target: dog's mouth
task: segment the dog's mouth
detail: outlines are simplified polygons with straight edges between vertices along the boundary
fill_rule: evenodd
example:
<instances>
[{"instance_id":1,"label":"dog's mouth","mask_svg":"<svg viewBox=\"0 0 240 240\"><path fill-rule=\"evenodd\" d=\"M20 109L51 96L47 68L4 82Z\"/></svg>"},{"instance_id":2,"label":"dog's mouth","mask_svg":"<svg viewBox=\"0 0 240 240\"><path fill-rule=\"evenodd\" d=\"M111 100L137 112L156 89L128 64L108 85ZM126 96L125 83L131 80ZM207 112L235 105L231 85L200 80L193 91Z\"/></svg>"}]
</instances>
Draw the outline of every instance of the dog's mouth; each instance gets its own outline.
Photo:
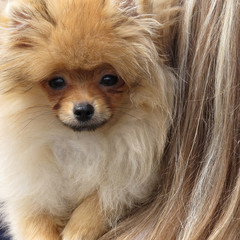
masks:
<instances>
[{"instance_id":1,"label":"dog's mouth","mask_svg":"<svg viewBox=\"0 0 240 240\"><path fill-rule=\"evenodd\" d=\"M74 131L79 131L77 132L86 131L95 131L95 130L100 128L107 123L107 120L104 120L104 121L96 123L85 123L81 124L67 123L62 122L66 127L70 128Z\"/></svg>"}]
</instances>

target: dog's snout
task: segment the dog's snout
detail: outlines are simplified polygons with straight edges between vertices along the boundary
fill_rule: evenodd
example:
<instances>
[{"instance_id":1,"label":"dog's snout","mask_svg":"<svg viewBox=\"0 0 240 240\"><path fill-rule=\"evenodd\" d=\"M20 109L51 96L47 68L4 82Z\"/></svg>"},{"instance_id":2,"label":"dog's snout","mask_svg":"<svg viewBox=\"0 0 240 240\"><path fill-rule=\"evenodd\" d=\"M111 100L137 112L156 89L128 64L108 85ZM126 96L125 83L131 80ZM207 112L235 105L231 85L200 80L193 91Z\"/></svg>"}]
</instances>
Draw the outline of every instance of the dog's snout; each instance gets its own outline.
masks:
<instances>
[{"instance_id":1,"label":"dog's snout","mask_svg":"<svg viewBox=\"0 0 240 240\"><path fill-rule=\"evenodd\" d=\"M79 103L81 104L77 104L74 108L74 114L77 120L82 122L89 121L92 117L94 115L94 111L95 111L93 106L91 104L87 103Z\"/></svg>"}]
</instances>

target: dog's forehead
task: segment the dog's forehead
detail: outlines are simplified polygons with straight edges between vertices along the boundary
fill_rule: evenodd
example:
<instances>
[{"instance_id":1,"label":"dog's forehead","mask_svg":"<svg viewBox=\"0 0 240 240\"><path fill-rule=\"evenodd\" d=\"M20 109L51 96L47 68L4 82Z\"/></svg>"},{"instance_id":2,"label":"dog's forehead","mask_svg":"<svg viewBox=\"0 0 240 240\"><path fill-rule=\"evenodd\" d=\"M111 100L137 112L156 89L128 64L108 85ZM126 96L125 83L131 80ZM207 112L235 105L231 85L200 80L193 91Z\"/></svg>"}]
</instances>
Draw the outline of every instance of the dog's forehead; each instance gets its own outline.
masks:
<instances>
[{"instance_id":1,"label":"dog's forehead","mask_svg":"<svg viewBox=\"0 0 240 240\"><path fill-rule=\"evenodd\" d=\"M94 66L99 65L105 61L104 57L109 51L114 52L114 41L117 41L117 37L114 31L114 26L113 13L109 13L106 5L104 5L104 1L81 0L75 1L69 0L71 1L63 1L64 3L62 6L50 4L49 9L54 19L55 25L50 36L50 44L47 46L50 52L61 55L61 56L68 65L77 65L70 68L81 66L85 68L91 68Z\"/></svg>"},{"instance_id":2,"label":"dog's forehead","mask_svg":"<svg viewBox=\"0 0 240 240\"><path fill-rule=\"evenodd\" d=\"M106 32L107 27L110 27L113 19L117 9L116 7L113 7L108 4L109 1L99 0L52 0L46 2L49 4L45 4L44 7L39 9L41 11L49 11L49 13L55 21L57 26L64 28L68 28L68 30L75 30L82 34L86 34L92 31L93 32L104 30Z\"/></svg>"}]
</instances>

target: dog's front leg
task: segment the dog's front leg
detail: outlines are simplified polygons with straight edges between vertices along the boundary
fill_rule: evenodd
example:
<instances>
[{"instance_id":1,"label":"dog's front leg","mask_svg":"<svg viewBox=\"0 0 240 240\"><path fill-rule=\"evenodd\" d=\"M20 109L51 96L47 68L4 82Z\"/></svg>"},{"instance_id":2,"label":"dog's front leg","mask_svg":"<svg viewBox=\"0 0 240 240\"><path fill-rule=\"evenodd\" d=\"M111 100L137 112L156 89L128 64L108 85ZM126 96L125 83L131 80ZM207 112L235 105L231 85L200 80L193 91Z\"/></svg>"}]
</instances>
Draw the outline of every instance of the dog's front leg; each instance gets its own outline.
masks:
<instances>
[{"instance_id":1,"label":"dog's front leg","mask_svg":"<svg viewBox=\"0 0 240 240\"><path fill-rule=\"evenodd\" d=\"M107 219L99 203L99 199L97 194L95 194L90 196L86 199L76 208L71 217L62 234L64 240L93 240L97 239L101 236L106 232L108 228L108 224Z\"/></svg>"},{"instance_id":2,"label":"dog's front leg","mask_svg":"<svg viewBox=\"0 0 240 240\"><path fill-rule=\"evenodd\" d=\"M13 227L14 231L13 236L14 234L14 240L45 240L59 240L61 239L57 229L57 227L52 217L46 214L38 214L40 215L32 216L20 216L16 217L19 219L15 223Z\"/></svg>"}]
</instances>

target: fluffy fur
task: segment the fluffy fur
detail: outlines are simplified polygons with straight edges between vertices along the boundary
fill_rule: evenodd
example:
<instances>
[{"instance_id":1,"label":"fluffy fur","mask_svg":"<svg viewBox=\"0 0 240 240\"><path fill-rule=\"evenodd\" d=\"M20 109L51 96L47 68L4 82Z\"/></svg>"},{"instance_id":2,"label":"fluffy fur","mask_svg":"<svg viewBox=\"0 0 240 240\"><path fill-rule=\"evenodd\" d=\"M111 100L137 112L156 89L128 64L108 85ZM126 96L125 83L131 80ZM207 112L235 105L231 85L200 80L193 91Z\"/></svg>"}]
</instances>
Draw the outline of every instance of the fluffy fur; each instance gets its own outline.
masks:
<instances>
[{"instance_id":1,"label":"fluffy fur","mask_svg":"<svg viewBox=\"0 0 240 240\"><path fill-rule=\"evenodd\" d=\"M174 77L170 70L165 66L163 57L158 57L164 53L160 36L164 36L163 25L153 16L153 8L157 5L147 1L81 0L20 0L11 2L1 16L0 63L0 83L2 93L0 99L1 110L0 123L1 130L0 145L0 199L3 203L3 212L11 234L15 240L46 239L46 228L49 240L64 238L64 240L96 239L101 235L130 209L146 200L155 186L160 160L162 155L171 118L174 90ZM76 69L91 71L102 64L110 64L124 81L127 87L124 97L113 114L113 118L102 127L93 131L76 132L62 124L56 116L56 112L42 86L42 81L54 72L69 71Z\"/></svg>"}]
</instances>

